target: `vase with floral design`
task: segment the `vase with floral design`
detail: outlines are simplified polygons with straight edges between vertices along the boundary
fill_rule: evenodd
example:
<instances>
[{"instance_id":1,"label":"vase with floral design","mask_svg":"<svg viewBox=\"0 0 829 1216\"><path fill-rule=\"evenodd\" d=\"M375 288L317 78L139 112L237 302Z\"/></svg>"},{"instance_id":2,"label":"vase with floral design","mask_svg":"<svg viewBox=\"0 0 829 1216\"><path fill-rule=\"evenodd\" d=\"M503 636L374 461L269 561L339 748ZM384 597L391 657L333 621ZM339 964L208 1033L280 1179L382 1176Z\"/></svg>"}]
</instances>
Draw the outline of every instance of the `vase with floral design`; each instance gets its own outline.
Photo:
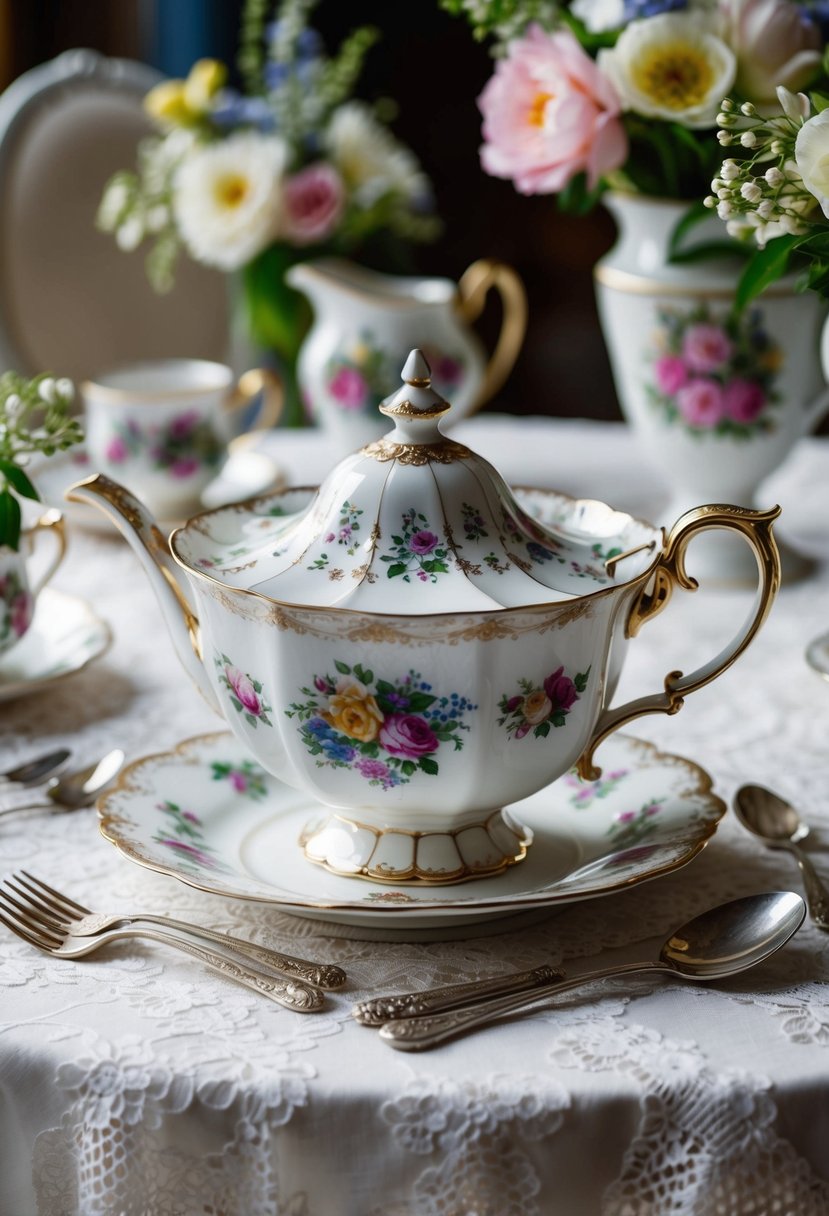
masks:
<instances>
[{"instance_id":1,"label":"vase with floral design","mask_svg":"<svg viewBox=\"0 0 829 1216\"><path fill-rule=\"evenodd\" d=\"M739 316L734 309L734 292L743 262L728 254L670 261L671 242L687 204L613 192L604 199L619 228L618 242L596 267L595 278L600 318L622 410L653 462L655 475L670 492L668 515L700 502L732 502L751 508L764 499L761 483L784 461L798 439L809 433L829 406L819 362L819 342L825 309L814 296L795 293L790 279L777 284ZM724 582L743 582L753 578L753 564L728 537L712 536L693 548L691 571ZM722 225L715 218L693 228L680 244L684 253L711 240L723 243ZM793 551L782 549L783 574L794 578L807 564Z\"/></svg>"},{"instance_id":2,"label":"vase with floral design","mask_svg":"<svg viewBox=\"0 0 829 1216\"><path fill-rule=\"evenodd\" d=\"M384 429L378 407L399 383L399 369L412 345L420 346L429 362L435 389L452 400L456 418L468 415L490 398L505 380L519 352L526 327L526 303L523 288L514 270L503 264L481 259L468 268L457 285L449 279L391 276L375 272L338 258L295 263L286 273L286 282L309 297L315 319L300 351L297 366L299 386L310 415L344 452L378 437ZM501 296L504 311L501 332L490 360L471 326L483 308L489 291L494 288Z\"/></svg>"}]
</instances>

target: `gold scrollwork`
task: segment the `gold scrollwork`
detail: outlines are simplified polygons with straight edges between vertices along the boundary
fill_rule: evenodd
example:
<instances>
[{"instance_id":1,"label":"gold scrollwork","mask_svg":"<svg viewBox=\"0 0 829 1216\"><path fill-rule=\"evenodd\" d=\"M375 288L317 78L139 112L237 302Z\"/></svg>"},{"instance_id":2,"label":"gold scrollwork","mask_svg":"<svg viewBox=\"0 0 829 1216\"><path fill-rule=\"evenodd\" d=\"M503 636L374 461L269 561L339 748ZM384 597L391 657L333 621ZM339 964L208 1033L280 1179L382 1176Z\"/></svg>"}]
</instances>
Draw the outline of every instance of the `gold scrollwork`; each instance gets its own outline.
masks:
<instances>
[{"instance_id":1,"label":"gold scrollwork","mask_svg":"<svg viewBox=\"0 0 829 1216\"><path fill-rule=\"evenodd\" d=\"M447 464L470 457L473 453L466 446L446 438L434 444L403 444L393 442L387 438L382 438L367 445L361 449L361 454L380 462L397 461L402 464L419 466L432 462Z\"/></svg>"}]
</instances>

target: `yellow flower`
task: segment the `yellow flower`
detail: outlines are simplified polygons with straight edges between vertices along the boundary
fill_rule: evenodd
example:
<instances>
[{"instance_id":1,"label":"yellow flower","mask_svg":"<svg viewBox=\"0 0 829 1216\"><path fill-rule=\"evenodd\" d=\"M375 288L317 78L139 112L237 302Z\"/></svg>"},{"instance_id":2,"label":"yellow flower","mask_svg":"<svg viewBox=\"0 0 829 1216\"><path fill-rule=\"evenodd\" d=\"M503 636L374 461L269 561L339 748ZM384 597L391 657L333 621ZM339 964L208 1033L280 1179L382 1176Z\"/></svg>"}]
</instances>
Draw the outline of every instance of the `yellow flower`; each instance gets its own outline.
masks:
<instances>
[{"instance_id":1,"label":"yellow flower","mask_svg":"<svg viewBox=\"0 0 829 1216\"><path fill-rule=\"evenodd\" d=\"M552 703L544 690L539 689L527 696L523 710L525 721L532 725L536 725L546 720L552 710Z\"/></svg>"},{"instance_id":2,"label":"yellow flower","mask_svg":"<svg viewBox=\"0 0 829 1216\"><path fill-rule=\"evenodd\" d=\"M173 126L190 126L196 124L206 113L214 96L225 83L227 72L225 65L216 60L203 59L194 64L186 80L174 79L164 81L152 89L144 99L144 109L155 120Z\"/></svg>"},{"instance_id":3,"label":"yellow flower","mask_svg":"<svg viewBox=\"0 0 829 1216\"><path fill-rule=\"evenodd\" d=\"M373 695L369 694L363 686L355 683L343 685L329 700L329 709L322 716L336 729L350 738L363 742L370 742L375 739L384 720L383 715Z\"/></svg>"}]
</instances>

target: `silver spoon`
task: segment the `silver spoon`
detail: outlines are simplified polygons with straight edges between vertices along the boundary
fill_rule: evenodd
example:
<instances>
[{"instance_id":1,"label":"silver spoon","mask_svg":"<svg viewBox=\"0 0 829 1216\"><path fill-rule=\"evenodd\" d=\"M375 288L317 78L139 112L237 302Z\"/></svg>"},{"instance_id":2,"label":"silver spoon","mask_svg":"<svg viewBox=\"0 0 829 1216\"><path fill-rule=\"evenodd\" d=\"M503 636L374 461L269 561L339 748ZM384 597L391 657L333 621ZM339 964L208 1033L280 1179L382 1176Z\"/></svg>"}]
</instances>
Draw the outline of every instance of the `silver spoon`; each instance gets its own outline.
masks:
<instances>
[{"instance_id":1,"label":"silver spoon","mask_svg":"<svg viewBox=\"0 0 829 1216\"><path fill-rule=\"evenodd\" d=\"M60 748L18 765L0 774L0 778L7 782L26 786L38 784L63 764L71 754L70 750L66 748Z\"/></svg>"},{"instance_id":2,"label":"silver spoon","mask_svg":"<svg viewBox=\"0 0 829 1216\"><path fill-rule=\"evenodd\" d=\"M382 1039L399 1050L412 1051L429 1048L459 1033L482 1026L501 1015L526 1010L545 998L606 977L651 971L694 981L707 981L731 976L757 964L778 950L802 924L806 911L804 901L794 892L770 892L746 897L717 906L679 927L662 945L658 958L609 967L548 984L531 991L500 997L440 1014L395 1019L385 1023L379 1032Z\"/></svg>"},{"instance_id":3,"label":"silver spoon","mask_svg":"<svg viewBox=\"0 0 829 1216\"><path fill-rule=\"evenodd\" d=\"M97 762L83 769L52 781L44 792L48 802L28 804L11 807L0 811L0 816L35 810L47 810L53 813L63 813L90 806L99 793L112 781L123 766L125 755L121 749L114 749Z\"/></svg>"},{"instance_id":4,"label":"silver spoon","mask_svg":"<svg viewBox=\"0 0 829 1216\"><path fill-rule=\"evenodd\" d=\"M810 916L819 928L829 931L829 895L810 860L797 845L809 835L809 827L801 821L796 810L788 803L770 790L758 785L745 785L738 790L735 797L735 809L740 822L751 832L762 839L769 847L787 850L794 856L801 871Z\"/></svg>"}]
</instances>

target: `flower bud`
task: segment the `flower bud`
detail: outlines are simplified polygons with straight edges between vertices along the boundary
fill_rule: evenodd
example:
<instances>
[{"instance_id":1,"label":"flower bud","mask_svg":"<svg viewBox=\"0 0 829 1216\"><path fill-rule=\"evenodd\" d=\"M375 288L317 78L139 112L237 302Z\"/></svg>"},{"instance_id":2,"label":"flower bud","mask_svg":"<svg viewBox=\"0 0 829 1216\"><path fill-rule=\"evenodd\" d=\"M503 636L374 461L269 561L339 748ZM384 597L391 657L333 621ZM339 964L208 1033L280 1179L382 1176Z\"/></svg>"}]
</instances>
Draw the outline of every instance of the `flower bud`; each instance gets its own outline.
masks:
<instances>
[{"instance_id":1,"label":"flower bud","mask_svg":"<svg viewBox=\"0 0 829 1216\"><path fill-rule=\"evenodd\" d=\"M57 401L56 385L55 380L49 376L42 380L38 386L38 392L41 399L49 405L53 405Z\"/></svg>"},{"instance_id":2,"label":"flower bud","mask_svg":"<svg viewBox=\"0 0 829 1216\"><path fill-rule=\"evenodd\" d=\"M58 394L63 401L70 402L74 399L75 392L74 385L71 379L64 377L57 380L55 386Z\"/></svg>"},{"instance_id":3,"label":"flower bud","mask_svg":"<svg viewBox=\"0 0 829 1216\"><path fill-rule=\"evenodd\" d=\"M751 150L757 146L758 140L754 131L749 130L742 133L740 137L740 142L743 147Z\"/></svg>"},{"instance_id":4,"label":"flower bud","mask_svg":"<svg viewBox=\"0 0 829 1216\"><path fill-rule=\"evenodd\" d=\"M762 197L762 192L759 186L755 182L751 181L743 183L740 190L741 196L750 203L758 203Z\"/></svg>"}]
</instances>

